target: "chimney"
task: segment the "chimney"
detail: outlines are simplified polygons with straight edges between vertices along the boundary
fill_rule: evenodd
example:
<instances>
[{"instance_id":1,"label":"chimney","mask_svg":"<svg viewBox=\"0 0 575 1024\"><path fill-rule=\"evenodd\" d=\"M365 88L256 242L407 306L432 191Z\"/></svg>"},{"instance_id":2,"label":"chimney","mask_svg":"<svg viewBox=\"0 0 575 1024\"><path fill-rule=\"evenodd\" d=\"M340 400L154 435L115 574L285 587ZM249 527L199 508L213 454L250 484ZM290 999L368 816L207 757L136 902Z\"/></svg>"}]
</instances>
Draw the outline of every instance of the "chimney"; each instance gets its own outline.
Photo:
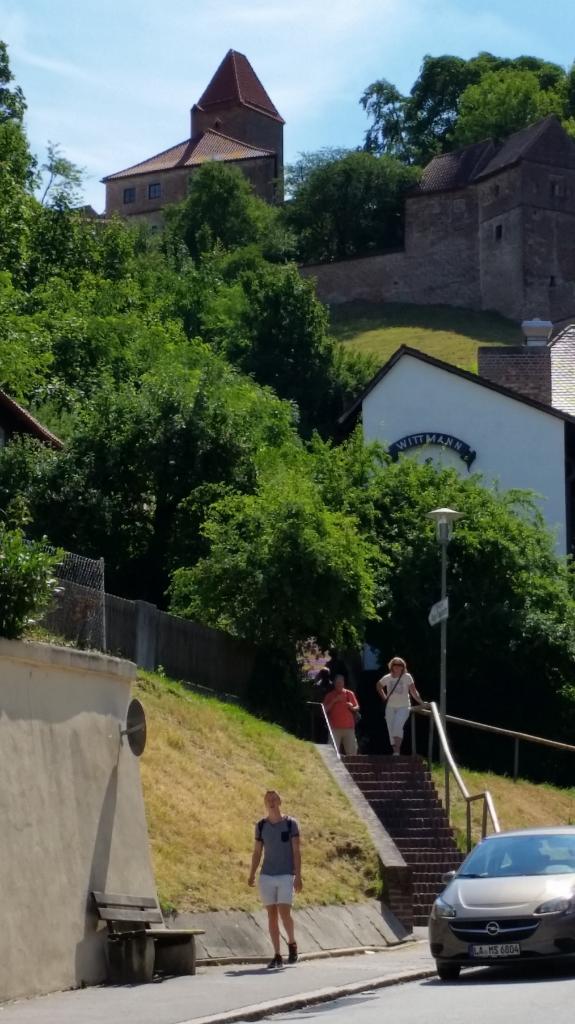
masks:
<instances>
[{"instance_id":1,"label":"chimney","mask_svg":"<svg viewBox=\"0 0 575 1024\"><path fill-rule=\"evenodd\" d=\"M478 373L482 377L527 397L548 405L552 403L551 349L549 343L553 326L550 321L535 318L521 322L524 339L522 346L502 346L478 347Z\"/></svg>"},{"instance_id":2,"label":"chimney","mask_svg":"<svg viewBox=\"0 0 575 1024\"><path fill-rule=\"evenodd\" d=\"M524 320L521 325L524 338L524 344L528 347L542 347L548 344L552 331L553 325L551 321L535 318L531 320Z\"/></svg>"}]
</instances>

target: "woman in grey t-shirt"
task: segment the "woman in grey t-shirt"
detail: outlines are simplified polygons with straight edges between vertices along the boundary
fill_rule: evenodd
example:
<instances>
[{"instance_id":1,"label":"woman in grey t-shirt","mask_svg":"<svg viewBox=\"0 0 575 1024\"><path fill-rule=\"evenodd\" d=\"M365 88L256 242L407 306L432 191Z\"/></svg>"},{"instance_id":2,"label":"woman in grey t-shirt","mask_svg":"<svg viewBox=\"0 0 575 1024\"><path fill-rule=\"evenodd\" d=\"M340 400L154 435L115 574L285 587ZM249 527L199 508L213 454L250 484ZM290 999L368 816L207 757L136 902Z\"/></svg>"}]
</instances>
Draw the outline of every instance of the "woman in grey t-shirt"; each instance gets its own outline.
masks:
<instances>
[{"instance_id":1,"label":"woman in grey t-shirt","mask_svg":"<svg viewBox=\"0 0 575 1024\"><path fill-rule=\"evenodd\" d=\"M267 816L256 824L255 839L248 885L255 885L256 872L263 854L264 858L258 884L261 898L267 910L269 931L275 954L267 967L282 967L283 961L280 950L279 919L283 924L288 936L288 963L296 963L298 954L291 908L294 893L302 890L299 826L295 819L281 814L281 798L276 791L268 790L263 798Z\"/></svg>"}]
</instances>

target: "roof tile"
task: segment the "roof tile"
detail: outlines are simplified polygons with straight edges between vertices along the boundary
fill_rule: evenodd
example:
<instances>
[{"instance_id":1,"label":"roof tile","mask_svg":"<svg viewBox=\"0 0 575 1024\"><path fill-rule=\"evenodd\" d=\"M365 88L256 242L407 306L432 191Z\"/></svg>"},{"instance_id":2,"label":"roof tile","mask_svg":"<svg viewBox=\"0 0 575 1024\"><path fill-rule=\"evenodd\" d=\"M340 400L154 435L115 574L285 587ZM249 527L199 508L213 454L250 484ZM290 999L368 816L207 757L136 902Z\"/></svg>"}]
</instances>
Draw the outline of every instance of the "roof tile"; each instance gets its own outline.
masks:
<instances>
[{"instance_id":1,"label":"roof tile","mask_svg":"<svg viewBox=\"0 0 575 1024\"><path fill-rule=\"evenodd\" d=\"M230 49L222 61L199 100L197 106L203 109L213 106L234 102L255 108L283 123L283 120L245 55Z\"/></svg>"},{"instance_id":2,"label":"roof tile","mask_svg":"<svg viewBox=\"0 0 575 1024\"><path fill-rule=\"evenodd\" d=\"M215 160L223 162L265 157L273 155L271 151L236 140L213 130L208 130L128 168L107 176L104 182L130 177L137 175L181 168L198 166L206 162Z\"/></svg>"}]
</instances>

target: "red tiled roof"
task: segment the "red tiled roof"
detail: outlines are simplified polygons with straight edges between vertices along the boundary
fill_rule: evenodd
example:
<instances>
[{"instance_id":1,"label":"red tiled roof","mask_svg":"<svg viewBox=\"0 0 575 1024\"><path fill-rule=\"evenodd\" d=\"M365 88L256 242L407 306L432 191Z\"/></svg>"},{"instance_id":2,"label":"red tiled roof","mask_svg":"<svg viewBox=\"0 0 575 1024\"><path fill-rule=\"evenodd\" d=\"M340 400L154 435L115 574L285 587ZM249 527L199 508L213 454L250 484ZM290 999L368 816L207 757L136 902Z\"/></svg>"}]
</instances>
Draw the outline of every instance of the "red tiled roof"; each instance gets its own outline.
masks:
<instances>
[{"instance_id":1,"label":"red tiled roof","mask_svg":"<svg viewBox=\"0 0 575 1024\"><path fill-rule=\"evenodd\" d=\"M102 182L115 180L142 174L200 165L205 162L215 160L225 162L272 156L272 151L250 145L227 136L213 130L208 130L178 144L137 164L105 177Z\"/></svg>"},{"instance_id":2,"label":"red tiled roof","mask_svg":"<svg viewBox=\"0 0 575 1024\"><path fill-rule=\"evenodd\" d=\"M223 104L237 103L254 108L284 123L280 115L245 55L230 49L224 58L196 105L202 109Z\"/></svg>"},{"instance_id":3,"label":"red tiled roof","mask_svg":"<svg viewBox=\"0 0 575 1024\"><path fill-rule=\"evenodd\" d=\"M14 425L14 430L18 433L27 433L55 448L62 449L63 445L62 441L45 427L13 399L2 390L0 390L0 410L6 412Z\"/></svg>"}]
</instances>

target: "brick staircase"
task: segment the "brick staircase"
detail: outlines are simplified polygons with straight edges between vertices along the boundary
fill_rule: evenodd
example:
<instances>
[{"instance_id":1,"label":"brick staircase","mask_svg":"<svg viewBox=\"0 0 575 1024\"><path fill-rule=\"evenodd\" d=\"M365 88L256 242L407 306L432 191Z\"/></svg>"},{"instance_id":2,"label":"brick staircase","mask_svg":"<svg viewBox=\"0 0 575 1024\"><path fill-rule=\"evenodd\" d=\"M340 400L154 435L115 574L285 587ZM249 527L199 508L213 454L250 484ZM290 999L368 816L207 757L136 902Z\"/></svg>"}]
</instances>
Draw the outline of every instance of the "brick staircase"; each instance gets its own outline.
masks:
<instances>
[{"instance_id":1,"label":"brick staircase","mask_svg":"<svg viewBox=\"0 0 575 1024\"><path fill-rule=\"evenodd\" d=\"M443 873L458 867L464 857L457 848L453 833L430 775L422 758L414 756L383 756L358 755L342 757L343 763L400 851L407 865L411 868L413 893L413 926L426 925L433 901L444 886L441 880Z\"/></svg>"}]
</instances>

